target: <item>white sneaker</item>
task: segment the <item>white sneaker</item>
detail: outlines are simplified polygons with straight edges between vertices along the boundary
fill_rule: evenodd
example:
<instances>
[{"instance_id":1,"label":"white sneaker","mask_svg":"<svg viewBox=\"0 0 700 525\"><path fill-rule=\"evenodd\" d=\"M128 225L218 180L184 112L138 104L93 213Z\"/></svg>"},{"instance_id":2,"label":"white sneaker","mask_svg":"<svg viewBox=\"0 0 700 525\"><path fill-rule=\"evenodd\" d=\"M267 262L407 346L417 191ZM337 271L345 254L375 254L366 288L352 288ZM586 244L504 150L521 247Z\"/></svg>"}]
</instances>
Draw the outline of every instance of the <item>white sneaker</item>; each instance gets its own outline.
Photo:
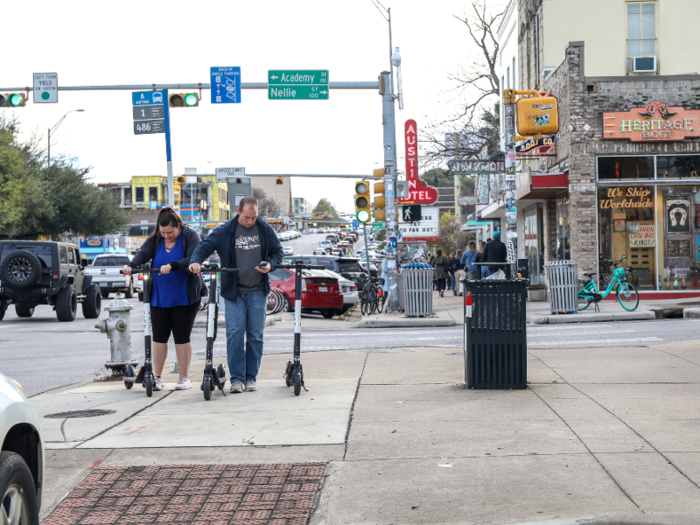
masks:
<instances>
[{"instance_id":1,"label":"white sneaker","mask_svg":"<svg viewBox=\"0 0 700 525\"><path fill-rule=\"evenodd\" d=\"M184 390L189 389L191 388L191 384L190 380L186 377L181 376L178 381L178 382L175 387L176 390Z\"/></svg>"},{"instance_id":2,"label":"white sneaker","mask_svg":"<svg viewBox=\"0 0 700 525\"><path fill-rule=\"evenodd\" d=\"M247 380L245 386L245 391L249 391L250 392L255 391L257 390L256 381L252 380Z\"/></svg>"},{"instance_id":3,"label":"white sneaker","mask_svg":"<svg viewBox=\"0 0 700 525\"><path fill-rule=\"evenodd\" d=\"M155 391L159 391L163 389L164 385L164 383L161 377L156 377L155 379L155 383L153 387L154 392Z\"/></svg>"},{"instance_id":4,"label":"white sneaker","mask_svg":"<svg viewBox=\"0 0 700 525\"><path fill-rule=\"evenodd\" d=\"M233 382L231 385L230 389L230 393L242 393L245 389L245 387L242 382Z\"/></svg>"}]
</instances>

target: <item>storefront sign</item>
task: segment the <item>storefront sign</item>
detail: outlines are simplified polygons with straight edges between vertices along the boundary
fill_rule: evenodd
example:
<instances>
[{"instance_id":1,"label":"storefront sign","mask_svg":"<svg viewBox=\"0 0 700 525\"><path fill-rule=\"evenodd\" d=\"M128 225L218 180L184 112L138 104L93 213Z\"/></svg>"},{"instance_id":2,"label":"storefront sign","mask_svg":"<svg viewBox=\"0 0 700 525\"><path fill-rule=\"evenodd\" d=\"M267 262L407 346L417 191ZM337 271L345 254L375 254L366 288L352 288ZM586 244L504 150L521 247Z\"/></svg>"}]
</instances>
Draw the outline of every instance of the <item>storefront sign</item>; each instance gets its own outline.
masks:
<instances>
[{"instance_id":1,"label":"storefront sign","mask_svg":"<svg viewBox=\"0 0 700 525\"><path fill-rule=\"evenodd\" d=\"M418 177L418 165L417 142L417 125L414 119L410 119L405 122L405 148L406 170L406 177L409 179Z\"/></svg>"},{"instance_id":2,"label":"storefront sign","mask_svg":"<svg viewBox=\"0 0 700 525\"><path fill-rule=\"evenodd\" d=\"M475 185L474 192L477 200L476 204L481 205L488 205L490 201L489 175L480 174L476 177L475 181Z\"/></svg>"},{"instance_id":3,"label":"storefront sign","mask_svg":"<svg viewBox=\"0 0 700 525\"><path fill-rule=\"evenodd\" d=\"M516 155L535 154L548 154L556 143L556 134L544 136L537 140L532 139L522 142L515 146Z\"/></svg>"},{"instance_id":4,"label":"storefront sign","mask_svg":"<svg viewBox=\"0 0 700 525\"><path fill-rule=\"evenodd\" d=\"M700 116L697 111L692 112L679 106L670 107L666 103L659 101L650 102L646 107L633 108L628 112L603 112L603 139L627 139L634 142L680 141L690 137L700 137Z\"/></svg>"},{"instance_id":5,"label":"storefront sign","mask_svg":"<svg viewBox=\"0 0 700 525\"><path fill-rule=\"evenodd\" d=\"M607 199L600 199L600 209L607 209L612 208L613 210L617 209L636 208L654 208L654 202L649 189L641 188L607 188Z\"/></svg>"},{"instance_id":6,"label":"storefront sign","mask_svg":"<svg viewBox=\"0 0 700 525\"><path fill-rule=\"evenodd\" d=\"M630 247L640 247L647 248L656 246L656 231L654 225L639 225L638 228L632 228L637 231L628 233L629 243Z\"/></svg>"},{"instance_id":7,"label":"storefront sign","mask_svg":"<svg viewBox=\"0 0 700 525\"><path fill-rule=\"evenodd\" d=\"M475 196L464 196L458 198L458 205L463 206L472 206L477 204L477 197Z\"/></svg>"},{"instance_id":8,"label":"storefront sign","mask_svg":"<svg viewBox=\"0 0 700 525\"><path fill-rule=\"evenodd\" d=\"M505 160L490 160L470 159L468 160L452 160L448 162L448 166L453 176L454 175L492 174L505 173Z\"/></svg>"},{"instance_id":9,"label":"storefront sign","mask_svg":"<svg viewBox=\"0 0 700 525\"><path fill-rule=\"evenodd\" d=\"M422 207L421 212L422 217L421 221L409 222L400 221L399 226L399 230L402 235L402 242L409 242L419 240L426 241L430 241L439 237L439 207Z\"/></svg>"}]
</instances>

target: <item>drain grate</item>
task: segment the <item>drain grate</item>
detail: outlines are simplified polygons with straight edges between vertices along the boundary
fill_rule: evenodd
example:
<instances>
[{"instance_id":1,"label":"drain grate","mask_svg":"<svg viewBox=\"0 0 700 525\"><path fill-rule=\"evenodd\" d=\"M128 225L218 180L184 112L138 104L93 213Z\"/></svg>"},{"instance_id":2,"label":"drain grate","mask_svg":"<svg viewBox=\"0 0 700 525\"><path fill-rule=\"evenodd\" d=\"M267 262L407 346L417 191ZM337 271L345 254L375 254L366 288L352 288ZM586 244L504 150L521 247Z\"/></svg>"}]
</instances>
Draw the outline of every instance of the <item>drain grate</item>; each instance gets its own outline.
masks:
<instances>
[{"instance_id":1,"label":"drain grate","mask_svg":"<svg viewBox=\"0 0 700 525\"><path fill-rule=\"evenodd\" d=\"M69 418L86 418L102 416L112 414L117 412L115 410L95 409L91 410L85 410L64 412L51 414L44 416L46 418L64 419Z\"/></svg>"}]
</instances>

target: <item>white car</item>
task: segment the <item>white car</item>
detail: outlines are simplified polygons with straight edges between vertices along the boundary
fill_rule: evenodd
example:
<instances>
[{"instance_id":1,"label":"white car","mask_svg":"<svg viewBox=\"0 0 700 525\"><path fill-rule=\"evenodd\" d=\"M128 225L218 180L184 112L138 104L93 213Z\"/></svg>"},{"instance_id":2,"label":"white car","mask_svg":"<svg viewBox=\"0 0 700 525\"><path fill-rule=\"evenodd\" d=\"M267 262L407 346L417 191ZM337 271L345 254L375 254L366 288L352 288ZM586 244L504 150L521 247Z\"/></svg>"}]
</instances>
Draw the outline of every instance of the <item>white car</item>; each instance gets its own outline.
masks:
<instances>
[{"instance_id":1,"label":"white car","mask_svg":"<svg viewBox=\"0 0 700 525\"><path fill-rule=\"evenodd\" d=\"M40 435L41 421L35 409L27 399L20 384L0 372L0 442L2 446L0 453L0 522L14 524L39 523L44 467L44 445Z\"/></svg>"},{"instance_id":2,"label":"white car","mask_svg":"<svg viewBox=\"0 0 700 525\"><path fill-rule=\"evenodd\" d=\"M293 255L293 248L288 246L284 246L283 249L283 255Z\"/></svg>"},{"instance_id":3,"label":"white car","mask_svg":"<svg viewBox=\"0 0 700 525\"><path fill-rule=\"evenodd\" d=\"M341 293L343 296L343 312L347 311L351 306L359 302L359 294L357 284L330 270L325 270L326 273L339 280L338 281Z\"/></svg>"},{"instance_id":4,"label":"white car","mask_svg":"<svg viewBox=\"0 0 700 525\"><path fill-rule=\"evenodd\" d=\"M330 240L324 240L319 243L319 247L323 249L327 252L329 252L332 250L333 246Z\"/></svg>"},{"instance_id":5,"label":"white car","mask_svg":"<svg viewBox=\"0 0 700 525\"><path fill-rule=\"evenodd\" d=\"M316 248L313 253L315 255L326 255L327 253L325 249L320 247L318 248Z\"/></svg>"}]
</instances>

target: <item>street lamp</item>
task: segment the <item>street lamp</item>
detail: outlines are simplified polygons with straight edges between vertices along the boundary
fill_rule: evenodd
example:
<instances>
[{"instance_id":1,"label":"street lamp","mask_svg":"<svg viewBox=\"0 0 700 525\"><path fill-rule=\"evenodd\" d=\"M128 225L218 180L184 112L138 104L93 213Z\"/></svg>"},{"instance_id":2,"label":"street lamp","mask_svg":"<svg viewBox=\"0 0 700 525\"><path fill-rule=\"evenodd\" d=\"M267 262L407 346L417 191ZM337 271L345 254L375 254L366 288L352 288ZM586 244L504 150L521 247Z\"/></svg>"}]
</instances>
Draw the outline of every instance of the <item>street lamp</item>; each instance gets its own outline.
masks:
<instances>
[{"instance_id":1,"label":"street lamp","mask_svg":"<svg viewBox=\"0 0 700 525\"><path fill-rule=\"evenodd\" d=\"M403 110L403 98L402 87L401 64L401 56L399 51L399 47L396 47L394 52L391 57L392 66L397 68L397 82L398 94L397 96L399 104L399 109Z\"/></svg>"},{"instance_id":2,"label":"street lamp","mask_svg":"<svg viewBox=\"0 0 700 525\"><path fill-rule=\"evenodd\" d=\"M73 112L84 112L84 109L78 109L67 112L52 128L48 128L48 166L50 166L50 149L51 133L56 131L59 126L63 122L67 115Z\"/></svg>"}]
</instances>

